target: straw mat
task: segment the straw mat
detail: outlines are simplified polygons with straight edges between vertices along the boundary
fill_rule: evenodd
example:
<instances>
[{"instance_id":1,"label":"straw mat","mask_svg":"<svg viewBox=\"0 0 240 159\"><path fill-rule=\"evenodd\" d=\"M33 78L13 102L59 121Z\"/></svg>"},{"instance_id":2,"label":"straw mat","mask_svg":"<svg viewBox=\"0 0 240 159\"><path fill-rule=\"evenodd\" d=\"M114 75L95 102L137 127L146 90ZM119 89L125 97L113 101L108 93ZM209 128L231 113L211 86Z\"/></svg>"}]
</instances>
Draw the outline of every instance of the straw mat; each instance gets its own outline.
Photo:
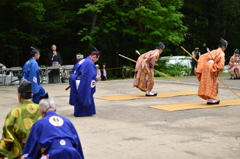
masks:
<instances>
[{"instance_id":1,"label":"straw mat","mask_svg":"<svg viewBox=\"0 0 240 159\"><path fill-rule=\"evenodd\" d=\"M207 108L218 107L227 106L240 105L240 99L235 99L233 100L226 100L220 101L220 104L216 105L207 105L206 102L187 103L174 104L164 105L160 105L148 106L151 108L159 109L169 111L175 111L191 109L196 109Z\"/></svg>"},{"instance_id":2,"label":"straw mat","mask_svg":"<svg viewBox=\"0 0 240 159\"><path fill-rule=\"evenodd\" d=\"M94 97L98 99L109 100L113 101L118 100L130 100L137 99L154 98L158 98L171 97L176 96L191 95L195 95L198 93L195 91L184 91L180 92L174 92L162 93L158 93L157 96L145 96L145 94L141 94L127 95L114 96L98 97Z\"/></svg>"}]
</instances>

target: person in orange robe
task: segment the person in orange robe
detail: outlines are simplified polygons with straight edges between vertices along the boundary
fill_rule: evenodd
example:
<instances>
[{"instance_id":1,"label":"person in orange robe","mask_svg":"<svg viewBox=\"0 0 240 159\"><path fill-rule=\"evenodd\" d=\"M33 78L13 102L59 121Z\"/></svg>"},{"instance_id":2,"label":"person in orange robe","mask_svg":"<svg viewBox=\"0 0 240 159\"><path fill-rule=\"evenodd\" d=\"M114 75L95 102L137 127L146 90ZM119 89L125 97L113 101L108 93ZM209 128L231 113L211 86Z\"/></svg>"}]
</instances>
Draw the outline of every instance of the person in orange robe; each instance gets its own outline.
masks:
<instances>
[{"instance_id":1,"label":"person in orange robe","mask_svg":"<svg viewBox=\"0 0 240 159\"><path fill-rule=\"evenodd\" d=\"M198 91L198 96L199 96L203 99L207 100L207 104L219 104L221 100L218 100L218 76L220 75L220 71L224 68L225 58L225 54L224 52L227 47L228 43L227 41L222 38L220 40L220 45L219 43L218 49L213 50L210 52L200 56L200 58L198 62L197 70L196 71L196 75L199 81L200 81Z\"/></svg>"},{"instance_id":2,"label":"person in orange robe","mask_svg":"<svg viewBox=\"0 0 240 159\"><path fill-rule=\"evenodd\" d=\"M138 59L136 63L135 70L135 77L134 86L140 89L141 91L146 92L146 96L155 96L158 94L156 93L151 92L153 88L154 84L154 66L155 66L158 59L163 50L164 50L165 46L163 43L159 42L158 45L155 50L152 50L148 52L141 55Z\"/></svg>"},{"instance_id":3,"label":"person in orange robe","mask_svg":"<svg viewBox=\"0 0 240 159\"><path fill-rule=\"evenodd\" d=\"M239 79L240 77L240 67L239 63L240 65L239 51L237 48L234 52L234 54L230 59L228 66L228 72L230 73L231 77L232 80L232 77L234 77L234 79Z\"/></svg>"}]
</instances>

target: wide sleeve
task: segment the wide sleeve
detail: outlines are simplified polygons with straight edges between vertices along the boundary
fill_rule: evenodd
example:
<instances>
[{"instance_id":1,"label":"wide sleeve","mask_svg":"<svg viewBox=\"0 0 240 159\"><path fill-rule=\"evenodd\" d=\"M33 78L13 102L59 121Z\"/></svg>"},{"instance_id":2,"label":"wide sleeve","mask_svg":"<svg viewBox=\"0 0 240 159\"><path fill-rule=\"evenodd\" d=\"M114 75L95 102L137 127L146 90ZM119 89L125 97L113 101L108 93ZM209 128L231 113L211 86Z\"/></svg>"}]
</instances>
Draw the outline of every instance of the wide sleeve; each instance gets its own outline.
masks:
<instances>
[{"instance_id":1,"label":"wide sleeve","mask_svg":"<svg viewBox=\"0 0 240 159\"><path fill-rule=\"evenodd\" d=\"M49 52L48 53L48 65L51 66L52 66L53 54L51 51Z\"/></svg>"},{"instance_id":2,"label":"wide sleeve","mask_svg":"<svg viewBox=\"0 0 240 159\"><path fill-rule=\"evenodd\" d=\"M38 78L38 72L39 70L38 65L39 64L35 63L32 62L30 66L30 69L29 78L28 78L29 80L32 84L32 90L33 92L31 93L35 94L39 92L39 86L38 81L39 83Z\"/></svg>"},{"instance_id":3,"label":"wide sleeve","mask_svg":"<svg viewBox=\"0 0 240 159\"><path fill-rule=\"evenodd\" d=\"M31 60L27 61L24 65L22 69L22 74L23 78L27 79L30 71L30 63L31 65L30 61Z\"/></svg>"},{"instance_id":4,"label":"wide sleeve","mask_svg":"<svg viewBox=\"0 0 240 159\"><path fill-rule=\"evenodd\" d=\"M20 156L22 151L22 147L21 143L18 142L22 140L22 138L16 134L18 130L23 125L19 125L18 123L22 124L21 111L19 108L14 108L7 116L3 127L2 140L0 140L0 156L6 156L8 153L8 157L11 158L19 157ZM21 136L23 136L22 134Z\"/></svg>"},{"instance_id":5,"label":"wide sleeve","mask_svg":"<svg viewBox=\"0 0 240 159\"><path fill-rule=\"evenodd\" d=\"M96 68L93 72L93 68L91 68L91 62L86 60L85 63L82 64L80 72L82 72L82 75L80 85L78 88L78 97L80 104L81 102L84 107L89 107L91 104L91 85L93 78L94 75L96 80ZM95 70L95 74L94 72Z\"/></svg>"},{"instance_id":6,"label":"wide sleeve","mask_svg":"<svg viewBox=\"0 0 240 159\"><path fill-rule=\"evenodd\" d=\"M78 98L77 94L78 94L76 87L76 80L78 76L76 74L72 74L69 79L69 84L71 89L70 90L69 104L72 105L76 105L74 104L78 102Z\"/></svg>"},{"instance_id":7,"label":"wide sleeve","mask_svg":"<svg viewBox=\"0 0 240 159\"><path fill-rule=\"evenodd\" d=\"M72 134L72 138L74 139L73 143L73 147L78 151L82 158L83 159L84 159L84 157L81 144L80 139L76 130L73 124L70 125L70 126Z\"/></svg>"},{"instance_id":8,"label":"wide sleeve","mask_svg":"<svg viewBox=\"0 0 240 159\"><path fill-rule=\"evenodd\" d=\"M42 132L41 128L39 128L39 124L35 123L31 129L31 131L28 138L23 151L22 154L22 158L20 159L38 159L41 155L39 146L38 142L39 144L39 139L41 135L39 132Z\"/></svg>"},{"instance_id":9,"label":"wide sleeve","mask_svg":"<svg viewBox=\"0 0 240 159\"><path fill-rule=\"evenodd\" d=\"M147 59L147 63L148 62L150 67L153 68L156 64L157 61L159 57L159 51L155 50L153 51L152 51L150 55Z\"/></svg>"},{"instance_id":10,"label":"wide sleeve","mask_svg":"<svg viewBox=\"0 0 240 159\"><path fill-rule=\"evenodd\" d=\"M198 61L198 63L197 68L195 72L196 76L200 82L201 78L201 77L203 69L206 63L209 59L208 58L208 53L201 55Z\"/></svg>"},{"instance_id":11,"label":"wide sleeve","mask_svg":"<svg viewBox=\"0 0 240 159\"><path fill-rule=\"evenodd\" d=\"M217 58L214 64L214 71L212 72L217 72L217 76L221 75L220 74L220 71L223 70L225 62L225 55L222 51L219 56Z\"/></svg>"},{"instance_id":12,"label":"wide sleeve","mask_svg":"<svg viewBox=\"0 0 240 159\"><path fill-rule=\"evenodd\" d=\"M139 67L142 67L142 62L146 53L144 54L143 54L140 56L139 57L136 62L135 68L135 72L137 72L142 69Z\"/></svg>"},{"instance_id":13,"label":"wide sleeve","mask_svg":"<svg viewBox=\"0 0 240 159\"><path fill-rule=\"evenodd\" d=\"M12 130L13 128L13 126L15 122L14 123L14 118L11 118L10 115L9 113L5 121L3 128L2 139L0 141L0 156L6 156L13 147L13 142L16 137L15 136Z\"/></svg>"},{"instance_id":14,"label":"wide sleeve","mask_svg":"<svg viewBox=\"0 0 240 159\"><path fill-rule=\"evenodd\" d=\"M63 61L61 57L60 53L58 53L59 59L58 61L60 62L58 63L62 65Z\"/></svg>"}]
</instances>

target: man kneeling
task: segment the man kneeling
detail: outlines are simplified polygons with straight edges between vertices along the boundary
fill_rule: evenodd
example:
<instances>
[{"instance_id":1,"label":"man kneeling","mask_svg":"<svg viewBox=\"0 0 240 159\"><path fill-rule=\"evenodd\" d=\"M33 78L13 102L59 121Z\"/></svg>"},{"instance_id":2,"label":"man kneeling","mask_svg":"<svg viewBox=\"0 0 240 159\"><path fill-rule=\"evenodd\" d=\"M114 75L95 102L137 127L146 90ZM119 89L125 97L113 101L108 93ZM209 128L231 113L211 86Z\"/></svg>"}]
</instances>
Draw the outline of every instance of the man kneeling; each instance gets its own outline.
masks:
<instances>
[{"instance_id":1,"label":"man kneeling","mask_svg":"<svg viewBox=\"0 0 240 159\"><path fill-rule=\"evenodd\" d=\"M39 105L32 102L32 83L24 79L23 78L20 82L18 89L18 101L22 104L12 109L8 114L6 118L5 123L3 127L2 139L0 141L0 159L4 159L5 156L9 159L15 159L20 158L23 149L32 126L37 120L41 118L41 115L39 109Z\"/></svg>"},{"instance_id":2,"label":"man kneeling","mask_svg":"<svg viewBox=\"0 0 240 159\"><path fill-rule=\"evenodd\" d=\"M48 94L47 93L39 103L41 113L43 118L39 120L33 125L22 155L22 159L36 159L41 157L47 159L49 158L54 159L84 159L81 145L80 140L74 126L69 119L62 117L55 113L56 109L55 103L52 99L48 98Z\"/></svg>"}]
</instances>

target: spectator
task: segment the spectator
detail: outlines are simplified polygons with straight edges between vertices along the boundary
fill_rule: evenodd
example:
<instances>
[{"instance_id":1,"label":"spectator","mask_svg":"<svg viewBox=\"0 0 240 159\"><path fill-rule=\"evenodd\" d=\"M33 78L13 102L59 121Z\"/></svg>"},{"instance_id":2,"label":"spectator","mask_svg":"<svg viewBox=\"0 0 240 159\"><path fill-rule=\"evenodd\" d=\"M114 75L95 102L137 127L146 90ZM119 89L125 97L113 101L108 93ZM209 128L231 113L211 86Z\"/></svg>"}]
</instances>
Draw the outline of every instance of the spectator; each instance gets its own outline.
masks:
<instances>
[{"instance_id":1,"label":"spectator","mask_svg":"<svg viewBox=\"0 0 240 159\"><path fill-rule=\"evenodd\" d=\"M66 69L63 69L62 76L61 81L62 79L62 83L66 82L67 80L67 83L70 76L70 72Z\"/></svg>"},{"instance_id":2,"label":"spectator","mask_svg":"<svg viewBox=\"0 0 240 159\"><path fill-rule=\"evenodd\" d=\"M107 80L107 73L106 68L106 64L105 62L102 66L101 75L101 80Z\"/></svg>"},{"instance_id":3,"label":"spectator","mask_svg":"<svg viewBox=\"0 0 240 159\"><path fill-rule=\"evenodd\" d=\"M198 47L197 46L193 52L192 51L192 56L195 58L192 58L192 62L191 63L192 67L191 71L191 75L195 75L195 70L197 67L198 62L194 59L198 59L197 60L200 58L201 54Z\"/></svg>"},{"instance_id":4,"label":"spectator","mask_svg":"<svg viewBox=\"0 0 240 159\"><path fill-rule=\"evenodd\" d=\"M122 79L127 78L132 78L132 73L130 69L123 67L122 72Z\"/></svg>"},{"instance_id":5,"label":"spectator","mask_svg":"<svg viewBox=\"0 0 240 159\"><path fill-rule=\"evenodd\" d=\"M39 109L39 105L34 103L31 101L32 97L32 83L24 79L23 78L20 82L18 89L18 100L21 105L14 108L9 112L6 118L5 123L3 127L2 139L0 141L0 159L4 159L5 156L9 159L21 158L20 157L23 149L30 132L30 130L32 126L41 116Z\"/></svg>"},{"instance_id":6,"label":"spectator","mask_svg":"<svg viewBox=\"0 0 240 159\"><path fill-rule=\"evenodd\" d=\"M57 49L56 45L52 45L51 48L52 51L49 52L48 55L49 66L52 67L61 67L62 62L63 63L60 53L55 50ZM60 80L60 74L59 69L52 69L49 74L49 83L58 83L62 82Z\"/></svg>"},{"instance_id":7,"label":"spectator","mask_svg":"<svg viewBox=\"0 0 240 159\"><path fill-rule=\"evenodd\" d=\"M99 68L99 65L98 64L94 65L96 66L97 75L96 76L97 81L100 81L101 79L101 72Z\"/></svg>"},{"instance_id":8,"label":"spectator","mask_svg":"<svg viewBox=\"0 0 240 159\"><path fill-rule=\"evenodd\" d=\"M231 76L231 80L233 76L234 79L239 79L240 77L240 67L239 63L240 65L239 51L237 48L234 52L234 54L230 59L228 66L228 72L229 72Z\"/></svg>"}]
</instances>

